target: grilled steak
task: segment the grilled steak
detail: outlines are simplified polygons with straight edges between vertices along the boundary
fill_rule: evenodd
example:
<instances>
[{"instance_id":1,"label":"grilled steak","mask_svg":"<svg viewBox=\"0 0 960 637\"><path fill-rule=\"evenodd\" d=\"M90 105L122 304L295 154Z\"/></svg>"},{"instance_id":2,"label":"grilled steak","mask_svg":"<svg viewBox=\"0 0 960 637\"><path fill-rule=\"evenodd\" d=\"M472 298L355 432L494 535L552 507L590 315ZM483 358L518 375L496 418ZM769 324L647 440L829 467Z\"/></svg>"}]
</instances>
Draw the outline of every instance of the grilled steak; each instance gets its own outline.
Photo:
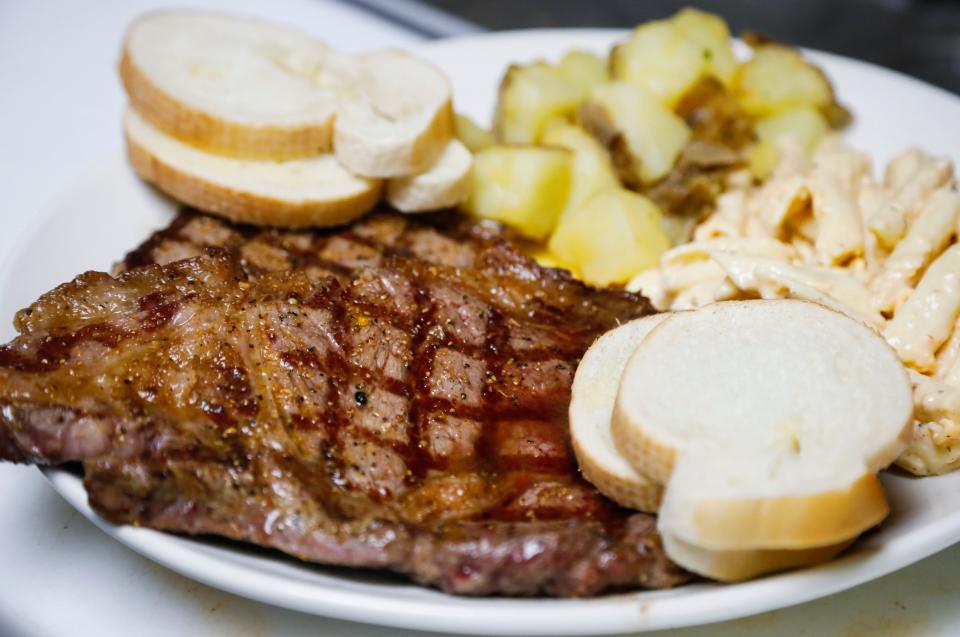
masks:
<instances>
[{"instance_id":1,"label":"grilled steak","mask_svg":"<svg viewBox=\"0 0 960 637\"><path fill-rule=\"evenodd\" d=\"M566 417L572 375L579 358L595 337L618 323L651 312L646 300L628 293L590 289L557 270L543 269L520 254L493 229L464 222L423 222L385 212L337 232L282 232L240 227L185 212L126 258L115 276L91 271L59 287L16 315L17 339L0 348L0 460L41 464L82 461L91 506L107 520L190 534L214 534L273 548L313 562L390 569L453 593L583 596L614 588L674 586L688 577L664 557L652 516L619 509L580 478L569 446Z\"/></svg>"}]
</instances>

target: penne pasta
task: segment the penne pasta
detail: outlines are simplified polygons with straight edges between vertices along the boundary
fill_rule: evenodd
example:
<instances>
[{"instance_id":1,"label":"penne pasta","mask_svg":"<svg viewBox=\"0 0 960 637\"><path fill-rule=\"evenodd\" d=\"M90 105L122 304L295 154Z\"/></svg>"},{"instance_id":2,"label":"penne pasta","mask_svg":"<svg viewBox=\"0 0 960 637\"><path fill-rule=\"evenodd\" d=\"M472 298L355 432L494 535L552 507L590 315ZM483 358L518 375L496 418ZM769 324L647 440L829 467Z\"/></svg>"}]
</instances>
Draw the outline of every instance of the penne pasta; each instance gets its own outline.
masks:
<instances>
[{"instance_id":1,"label":"penne pasta","mask_svg":"<svg viewBox=\"0 0 960 637\"><path fill-rule=\"evenodd\" d=\"M939 475L960 468L960 389L952 387L910 369L910 376L914 387L915 423L910 440L906 449L897 460L898 465L916 475Z\"/></svg>"},{"instance_id":2,"label":"penne pasta","mask_svg":"<svg viewBox=\"0 0 960 637\"><path fill-rule=\"evenodd\" d=\"M946 368L942 380L947 385L960 389L960 357L955 357L949 368Z\"/></svg>"},{"instance_id":3,"label":"penne pasta","mask_svg":"<svg viewBox=\"0 0 960 637\"><path fill-rule=\"evenodd\" d=\"M662 269L658 268L652 268L643 271L634 276L626 285L626 289L631 292L637 293L641 293L649 299L654 307L659 311L665 311L670 309L670 300L667 294L664 286Z\"/></svg>"},{"instance_id":4,"label":"penne pasta","mask_svg":"<svg viewBox=\"0 0 960 637\"><path fill-rule=\"evenodd\" d=\"M788 221L804 212L810 205L810 193L806 178L799 175L793 175L782 179L771 182L761 190L754 205L757 209L757 213L754 217L759 223L759 232L771 237L782 237L784 233L784 227Z\"/></svg>"},{"instance_id":5,"label":"penne pasta","mask_svg":"<svg viewBox=\"0 0 960 637\"><path fill-rule=\"evenodd\" d=\"M734 285L742 290L754 292L762 298L772 299L788 297L812 301L827 306L875 327L881 327L884 321L869 305L865 288L853 278L841 273L823 273L767 258L720 252L711 255L723 268Z\"/></svg>"},{"instance_id":6,"label":"penne pasta","mask_svg":"<svg viewBox=\"0 0 960 637\"><path fill-rule=\"evenodd\" d=\"M871 161L868 155L856 151L844 144L842 138L836 135L827 137L818 145L814 155L812 172L823 171L828 173L839 179L845 187L852 190L856 188L863 178L871 174Z\"/></svg>"},{"instance_id":7,"label":"penne pasta","mask_svg":"<svg viewBox=\"0 0 960 637\"><path fill-rule=\"evenodd\" d=\"M710 217L698 226L694 232L694 241L701 241L724 237L741 237L745 223L746 209L746 193L742 190L733 190L720 195L717 199L715 211Z\"/></svg>"},{"instance_id":8,"label":"penne pasta","mask_svg":"<svg viewBox=\"0 0 960 637\"><path fill-rule=\"evenodd\" d=\"M702 281L685 289L674 297L670 307L671 311L682 311L694 309L717 301L729 299L733 297L728 295L732 289L726 285L727 277L721 269L716 279Z\"/></svg>"},{"instance_id":9,"label":"penne pasta","mask_svg":"<svg viewBox=\"0 0 960 637\"><path fill-rule=\"evenodd\" d=\"M707 255L703 260L691 261L661 268L663 289L669 295L676 295L686 289L707 281L715 282L724 278L724 271Z\"/></svg>"},{"instance_id":10,"label":"penne pasta","mask_svg":"<svg viewBox=\"0 0 960 637\"><path fill-rule=\"evenodd\" d=\"M960 427L955 420L945 420L919 422L915 423L908 446L895 461L898 466L917 476L940 475L953 471L960 467Z\"/></svg>"},{"instance_id":11,"label":"penne pasta","mask_svg":"<svg viewBox=\"0 0 960 637\"><path fill-rule=\"evenodd\" d=\"M775 145L778 157L778 162L773 174L774 178L778 179L800 174L805 173L809 167L809 160L806 148L792 136L785 136L778 139Z\"/></svg>"},{"instance_id":12,"label":"penne pasta","mask_svg":"<svg viewBox=\"0 0 960 637\"><path fill-rule=\"evenodd\" d=\"M820 143L811 162L802 149L785 147L771 178L758 187L741 182L718 198L716 210L693 230L694 241L665 252L658 268L637 274L627 289L643 291L660 310L689 310L720 300L739 298L796 298L818 303L857 319L881 332L909 369L913 379L916 419L909 445L897 464L916 475L932 475L960 469L960 243L960 195L955 191L952 164L914 149L901 154L887 165L882 183L873 178L869 158L846 147L838 137Z\"/></svg>"},{"instance_id":13,"label":"penne pasta","mask_svg":"<svg viewBox=\"0 0 960 637\"><path fill-rule=\"evenodd\" d=\"M912 295L903 303L887 326L884 336L905 363L922 372L932 372L935 366L935 352L947 340L960 311L960 245L955 244L940 255L927 269Z\"/></svg>"},{"instance_id":14,"label":"penne pasta","mask_svg":"<svg viewBox=\"0 0 960 637\"><path fill-rule=\"evenodd\" d=\"M892 190L896 190L902 187L916 172L923 163L931 160L932 158L921 150L916 148L913 148L901 153L888 163L884 176L884 184Z\"/></svg>"},{"instance_id":15,"label":"penne pasta","mask_svg":"<svg viewBox=\"0 0 960 637\"><path fill-rule=\"evenodd\" d=\"M953 168L951 161L944 159L923 161L917 169L896 191L892 198L868 216L868 227L877 237L881 244L889 248L895 245L906 233L909 224L923 200L930 193L952 181Z\"/></svg>"},{"instance_id":16,"label":"penne pasta","mask_svg":"<svg viewBox=\"0 0 960 637\"><path fill-rule=\"evenodd\" d=\"M937 359L936 370L932 376L938 380L945 381L945 379L950 373L957 361L957 355L960 354L960 328L960 317L958 317L957 322L953 324L953 330L950 334L950 338L940 348L937 352Z\"/></svg>"},{"instance_id":17,"label":"penne pasta","mask_svg":"<svg viewBox=\"0 0 960 637\"><path fill-rule=\"evenodd\" d=\"M934 192L925 203L919 215L903 240L899 242L885 262L883 272L876 278L873 288L876 295L876 308L882 312L891 312L908 297L916 280L926 267L938 256L954 237L960 214L960 195L953 190L941 189Z\"/></svg>"},{"instance_id":18,"label":"penne pasta","mask_svg":"<svg viewBox=\"0 0 960 637\"><path fill-rule=\"evenodd\" d=\"M767 238L730 238L696 241L673 248L661 257L662 267L669 267L697 260L709 260L711 253L717 250L742 253L757 256L765 256L785 260L791 260L795 255L795 250L792 246L776 240Z\"/></svg>"},{"instance_id":19,"label":"penne pasta","mask_svg":"<svg viewBox=\"0 0 960 637\"><path fill-rule=\"evenodd\" d=\"M920 420L927 420L934 421L944 419L948 419L960 422L960 389L949 386L935 379L914 370L907 370L914 388L915 416Z\"/></svg>"},{"instance_id":20,"label":"penne pasta","mask_svg":"<svg viewBox=\"0 0 960 637\"><path fill-rule=\"evenodd\" d=\"M813 203L813 213L817 223L817 234L815 240L815 246L818 259L821 264L829 266L843 263L864 253L863 232L860 213L856 197L852 187L842 178L826 167L819 167L814 169L810 179L809 186Z\"/></svg>"}]
</instances>

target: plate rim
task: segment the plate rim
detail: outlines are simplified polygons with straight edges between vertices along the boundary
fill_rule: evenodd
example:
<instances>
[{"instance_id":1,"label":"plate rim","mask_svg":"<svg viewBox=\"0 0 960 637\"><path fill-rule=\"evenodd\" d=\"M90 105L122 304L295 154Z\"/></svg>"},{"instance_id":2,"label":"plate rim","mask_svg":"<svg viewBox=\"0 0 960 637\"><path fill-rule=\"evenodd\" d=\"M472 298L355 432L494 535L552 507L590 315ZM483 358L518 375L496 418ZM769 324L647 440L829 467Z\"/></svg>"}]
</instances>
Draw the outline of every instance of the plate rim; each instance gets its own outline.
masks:
<instances>
[{"instance_id":1,"label":"plate rim","mask_svg":"<svg viewBox=\"0 0 960 637\"><path fill-rule=\"evenodd\" d=\"M144 557L190 578L240 596L307 613L386 626L472 634L470 628L476 625L474 614L483 613L484 631L507 635L549 635L605 634L691 626L738 618L778 608L789 607L845 590L912 564L960 540L960 510L942 518L936 524L913 529L883 547L886 559L869 561L869 555L852 554L824 565L731 586L697 585L709 599L681 614L664 614L660 607L691 602L688 595L671 596L662 592L638 591L583 600L480 598L448 596L432 590L420 600L372 598L370 593L308 583L322 597L280 595L267 585L279 575L255 573L264 582L251 584L242 566L226 563L197 550L200 544L182 536L108 523L90 509L80 478L60 468L46 468L42 470L54 489L70 504L104 532ZM599 44L627 33L624 29L526 29L461 36L424 43L410 48L415 51L518 38L595 38ZM35 240L63 195L75 183L66 183L22 232L20 239L0 263L4 291L14 275L13 266ZM900 72L836 54L804 49L814 59L830 64L845 64L890 76L913 89L935 92L957 103L960 112L960 98L950 92ZM784 583L788 577L791 583L809 579L808 586L785 602L770 582ZM732 612L726 598L745 588L754 589L748 600L740 599ZM76 183L85 182L106 165L107 160L94 164ZM830 574L841 569L851 569L853 576L838 580ZM185 558L173 563L162 555L180 554ZM557 619L548 625L542 624L544 612ZM447 603L436 605L434 595L442 595ZM281 577L279 584L289 585L289 580Z\"/></svg>"},{"instance_id":2,"label":"plate rim","mask_svg":"<svg viewBox=\"0 0 960 637\"><path fill-rule=\"evenodd\" d=\"M776 609L786 608L838 593L904 568L960 541L960 509L930 525L910 531L876 551L853 553L821 565L732 585L706 583L689 585L668 591L635 591L584 599L468 597L450 595L411 583L402 586L427 595L421 599L375 597L373 592L359 592L307 582L295 582L278 574L258 572L252 574L243 567L207 554L202 544L186 536L126 525L115 525L98 516L89 505L81 479L63 468L47 467L40 469L59 495L101 530L135 552L186 577L242 597L310 614L389 627L436 631L471 635L474 616L483 616L485 635L608 635L696 626L737 619ZM773 584L789 587L795 595L786 602ZM846 568L854 575L840 580L832 574ZM294 585L297 594L277 594L277 590ZM669 607L682 605L697 602L682 613ZM872 553L885 553L884 561L871 560ZM549 613L554 621L544 626L542 613ZM695 591L692 601L690 595L670 595L676 591ZM446 602L437 606L437 596Z\"/></svg>"}]
</instances>

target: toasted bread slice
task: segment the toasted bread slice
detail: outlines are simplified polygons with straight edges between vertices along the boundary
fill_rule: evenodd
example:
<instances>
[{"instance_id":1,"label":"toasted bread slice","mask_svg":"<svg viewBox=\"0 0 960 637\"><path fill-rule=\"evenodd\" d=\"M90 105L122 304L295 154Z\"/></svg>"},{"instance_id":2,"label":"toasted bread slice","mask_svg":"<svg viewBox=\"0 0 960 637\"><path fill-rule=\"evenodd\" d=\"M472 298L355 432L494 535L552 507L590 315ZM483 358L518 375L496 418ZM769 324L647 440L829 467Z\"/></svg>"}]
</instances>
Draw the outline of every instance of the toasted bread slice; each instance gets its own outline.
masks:
<instances>
[{"instance_id":1,"label":"toasted bread slice","mask_svg":"<svg viewBox=\"0 0 960 637\"><path fill-rule=\"evenodd\" d=\"M330 49L306 34L259 20L199 11L180 10L148 13L134 21L127 32L119 66L121 78L134 108L153 124L173 136L216 153L245 158L286 159L312 156L331 150L333 122L341 88Z\"/></svg>"},{"instance_id":2,"label":"toasted bread slice","mask_svg":"<svg viewBox=\"0 0 960 637\"><path fill-rule=\"evenodd\" d=\"M456 139L451 139L432 167L425 172L407 177L394 178L387 182L387 201L398 210L409 213L423 212L452 207L463 201L468 193L472 156L466 146Z\"/></svg>"},{"instance_id":3,"label":"toasted bread slice","mask_svg":"<svg viewBox=\"0 0 960 637\"><path fill-rule=\"evenodd\" d=\"M665 551L675 563L690 571L709 578L723 582L733 582L745 580L761 575L789 569L813 565L831 560L851 544L851 540L828 546L794 550L782 549L717 551L702 548L667 534L662 534L662 540Z\"/></svg>"},{"instance_id":4,"label":"toasted bread slice","mask_svg":"<svg viewBox=\"0 0 960 637\"><path fill-rule=\"evenodd\" d=\"M891 463L902 451L909 436L913 407L909 377L896 355L879 334L855 320L807 301L780 300L717 303L692 312L674 314L647 336L627 363L615 403L612 429L617 446L634 468L666 487L658 523L662 532L701 548L715 550L802 549L838 544L881 522L889 510L875 472Z\"/></svg>"},{"instance_id":5,"label":"toasted bread slice","mask_svg":"<svg viewBox=\"0 0 960 637\"><path fill-rule=\"evenodd\" d=\"M319 155L311 158L282 161L246 160L210 154L182 142L158 129L129 107L124 115L124 130L130 163L141 177L176 199L199 209L243 223L290 227L339 225L353 220L372 208L381 197L382 182L356 177L340 166L333 154Z\"/></svg>"},{"instance_id":6,"label":"toasted bread slice","mask_svg":"<svg viewBox=\"0 0 960 637\"><path fill-rule=\"evenodd\" d=\"M658 509L662 492L662 487L633 468L623 457L615 446L611 432L611 418L620 378L630 356L648 334L670 315L658 314L634 320L602 335L585 353L577 369L572 387L572 396L569 412L571 440L583 476L609 498L626 507L652 512Z\"/></svg>"},{"instance_id":7,"label":"toasted bread slice","mask_svg":"<svg viewBox=\"0 0 960 637\"><path fill-rule=\"evenodd\" d=\"M783 478L770 480L781 490L736 484L769 479L770 465L752 472L748 469L728 472L731 476L717 477L702 472L711 459L699 457L681 461L680 467L665 488L658 524L660 529L701 548L712 550L799 549L817 548L850 540L881 522L890 512L879 478L860 467L859 476L845 467L833 474L834 486L816 476L817 469L808 470L806 475L797 477L791 486ZM724 481L723 488L703 488L704 482Z\"/></svg>"},{"instance_id":8,"label":"toasted bread slice","mask_svg":"<svg viewBox=\"0 0 960 637\"><path fill-rule=\"evenodd\" d=\"M337 157L346 168L358 175L374 178L403 177L426 171L434 164L453 136L454 122L449 81L441 71L426 61L399 50L383 50L353 56L338 65L339 80L348 87L343 91L334 126L334 146Z\"/></svg>"}]
</instances>

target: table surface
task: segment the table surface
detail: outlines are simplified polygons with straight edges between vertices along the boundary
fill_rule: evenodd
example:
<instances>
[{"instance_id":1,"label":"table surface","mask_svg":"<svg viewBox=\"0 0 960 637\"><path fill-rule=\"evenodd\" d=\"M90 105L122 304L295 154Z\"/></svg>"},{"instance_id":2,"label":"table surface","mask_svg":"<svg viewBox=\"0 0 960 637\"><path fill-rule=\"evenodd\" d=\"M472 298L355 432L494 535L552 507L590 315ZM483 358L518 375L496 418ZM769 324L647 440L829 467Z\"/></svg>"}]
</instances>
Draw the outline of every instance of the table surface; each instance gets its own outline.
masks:
<instances>
[{"instance_id":1,"label":"table surface","mask_svg":"<svg viewBox=\"0 0 960 637\"><path fill-rule=\"evenodd\" d=\"M0 544L6 548L0 575L0 635L7 637L50 637L203 635L213 637L424 635L318 618L248 601L188 580L146 560L104 535L60 499L35 468L0 465ZM0 2L0 77L11 90L0 91L0 189L4 194L0 240L0 261L17 244L28 226L58 192L83 175L91 164L121 151L118 130L123 97L113 69L121 32L135 14L167 3L154 0L103 0L94 4L51 0L34 3ZM671 637L747 637L773 635L865 637L957 635L960 631L960 607L954 602L960 592L960 544L900 572L830 598L750 618L702 628L670 631ZM343 50L416 44L429 29L420 27L420 34L350 6L328 0L275 0L268 5L254 0L190 0L190 6L226 8L297 24ZM433 14L428 23L463 30L470 26ZM42 177L52 189L32 188Z\"/></svg>"}]
</instances>

